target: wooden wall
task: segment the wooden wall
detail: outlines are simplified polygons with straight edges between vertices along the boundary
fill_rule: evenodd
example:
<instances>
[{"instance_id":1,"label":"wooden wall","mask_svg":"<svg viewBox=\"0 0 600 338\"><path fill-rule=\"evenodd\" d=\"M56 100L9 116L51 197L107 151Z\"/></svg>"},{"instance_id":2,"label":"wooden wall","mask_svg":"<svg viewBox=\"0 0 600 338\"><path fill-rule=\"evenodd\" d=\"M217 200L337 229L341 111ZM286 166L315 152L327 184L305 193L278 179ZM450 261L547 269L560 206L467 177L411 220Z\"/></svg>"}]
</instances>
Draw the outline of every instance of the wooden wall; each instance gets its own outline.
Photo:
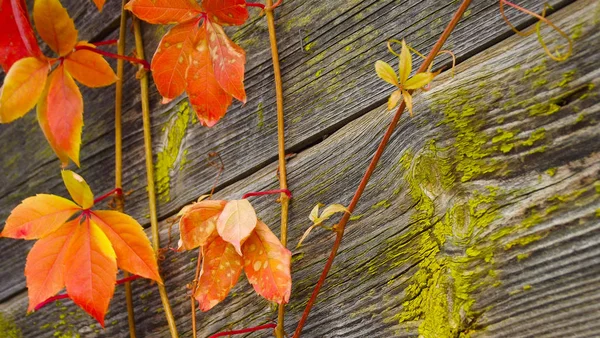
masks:
<instances>
[{"instance_id":1,"label":"wooden wall","mask_svg":"<svg viewBox=\"0 0 600 338\"><path fill-rule=\"evenodd\" d=\"M304 337L600 337L600 129L600 0L552 1L555 11L550 18L573 38L574 55L565 62L555 62L546 56L535 36L517 37L500 18L497 0L475 1L445 46L460 60L453 78L448 70L435 79L432 90L415 96L415 117L404 116L348 227L341 250L305 329ZM373 72L376 59L394 62L384 43L389 38L405 38L417 51L428 52L458 5L456 1L288 0L276 13L284 85L287 149L297 155L288 161L289 184L293 194L290 218L290 247L293 253L293 292L286 319L286 332L292 333L331 248L334 234L317 228L300 249L292 249L309 224L308 215L315 203L348 203L391 117L384 104L392 89ZM180 208L210 190L217 171L206 162L209 152L219 152L225 166L215 198L239 199L245 192L277 188L275 96L266 23L256 12L243 28L230 30L234 38L247 52L246 81L247 105L235 103L220 124L208 130L196 123L185 97L163 106L154 86L151 90L153 135L162 245L167 246L169 220ZM117 287L104 329L67 300L26 316L27 293L23 273L26 254L34 242L0 239L0 336L47 337L124 337L128 336L123 287ZM4 220L21 199L41 192L67 196L59 175L59 166L32 114L0 129L3 146L0 181L0 220ZM82 89L86 103L80 172L98 194L113 188L113 88ZM147 227L148 215L139 93L134 67L127 66L125 88L124 134L126 211ZM224 330L259 325L276 319L275 307L255 295L243 277L227 299L208 313L198 313L199 338ZM192 336L186 284L193 279L196 253L168 253L161 264L181 336ZM88 1L63 0L84 39L92 41L116 38L119 1L109 0L102 14ZM137 329L139 337L169 337L156 287L143 279L133 282ZM260 217L278 233L279 207L272 197L252 198ZM146 55L152 55L166 27L145 25ZM521 29L536 22L515 11L507 12ZM542 0L524 0L517 3L533 10L542 9ZM551 29L542 29L548 43L564 43ZM247 337L271 336L265 332Z\"/></svg>"}]
</instances>

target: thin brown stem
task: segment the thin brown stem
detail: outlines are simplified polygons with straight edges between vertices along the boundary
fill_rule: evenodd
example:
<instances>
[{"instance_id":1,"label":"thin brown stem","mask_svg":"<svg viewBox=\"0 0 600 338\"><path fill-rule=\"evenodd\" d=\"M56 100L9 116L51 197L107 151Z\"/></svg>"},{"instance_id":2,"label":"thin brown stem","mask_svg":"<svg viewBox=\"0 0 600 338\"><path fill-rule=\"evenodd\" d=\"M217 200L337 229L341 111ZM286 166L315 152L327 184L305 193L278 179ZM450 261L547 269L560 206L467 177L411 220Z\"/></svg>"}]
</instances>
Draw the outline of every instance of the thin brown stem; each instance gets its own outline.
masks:
<instances>
[{"instance_id":1,"label":"thin brown stem","mask_svg":"<svg viewBox=\"0 0 600 338\"><path fill-rule=\"evenodd\" d=\"M122 108L123 86L124 60L118 57L117 62L117 79L115 91L115 191L119 192L116 196L115 209L120 212L124 212L124 200L122 192ZM129 334L131 338L136 338L135 322L132 289L129 279L125 284L125 292L128 317ZM119 36L117 48L117 55L125 55L126 31L126 23L127 19L126 12L124 8L126 0L122 0L121 9ZM124 278L130 278L129 274L124 271Z\"/></svg>"},{"instance_id":2,"label":"thin brown stem","mask_svg":"<svg viewBox=\"0 0 600 338\"><path fill-rule=\"evenodd\" d=\"M402 102L389 125L354 195L347 209L349 212L345 213L340 221L334 228L336 236L331 253L327 261L320 277L307 304L293 336L293 338L298 338L314 304L321 288L333 263L341 243L345 228L351 214L354 210L372 174L376 168L378 162L384 151L405 108L405 103ZM470 4L471 0L463 0L463 1L446 28L418 70L417 73L426 71L435 57L441 49L443 45L462 17L464 13Z\"/></svg>"},{"instance_id":3,"label":"thin brown stem","mask_svg":"<svg viewBox=\"0 0 600 338\"><path fill-rule=\"evenodd\" d=\"M279 180L281 190L287 190L287 176L285 156L285 131L284 120L283 97L282 83L276 35L275 23L273 10L275 7L272 0L266 0L266 6L265 10L268 27L274 74L277 104L277 116L278 148ZM283 246L287 246L288 212L289 208L289 196L283 192L280 194L281 210L281 242ZM284 338L284 304L278 305L278 323L275 332L277 338ZM281 0L277 2L277 6L281 5Z\"/></svg>"},{"instance_id":4,"label":"thin brown stem","mask_svg":"<svg viewBox=\"0 0 600 338\"><path fill-rule=\"evenodd\" d=\"M145 154L147 181L147 187L149 202L149 208L152 238L152 244L157 260L160 252L160 242L158 226L156 202L156 196L154 180L154 173L152 147L149 96L149 82L147 72L142 69L140 77L140 84L142 107ZM178 334L174 317L171 308L165 286L162 284L158 284L159 293L172 338L178 338ZM138 19L133 16L133 22L137 56L144 60L144 50L140 24Z\"/></svg>"}]
</instances>

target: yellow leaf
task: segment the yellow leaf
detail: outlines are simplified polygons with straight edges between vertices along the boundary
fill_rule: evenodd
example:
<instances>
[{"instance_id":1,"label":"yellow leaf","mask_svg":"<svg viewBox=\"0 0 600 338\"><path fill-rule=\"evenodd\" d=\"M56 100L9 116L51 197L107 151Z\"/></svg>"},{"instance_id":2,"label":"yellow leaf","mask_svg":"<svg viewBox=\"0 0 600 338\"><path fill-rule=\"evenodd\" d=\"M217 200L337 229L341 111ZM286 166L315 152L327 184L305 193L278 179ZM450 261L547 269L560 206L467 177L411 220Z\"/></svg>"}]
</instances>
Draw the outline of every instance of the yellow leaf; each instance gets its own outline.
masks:
<instances>
[{"instance_id":1,"label":"yellow leaf","mask_svg":"<svg viewBox=\"0 0 600 338\"><path fill-rule=\"evenodd\" d=\"M402 40L402 46L399 61L399 70L400 84L404 84L408 79L409 76L412 71L412 57L408 48L404 40Z\"/></svg>"},{"instance_id":2,"label":"yellow leaf","mask_svg":"<svg viewBox=\"0 0 600 338\"><path fill-rule=\"evenodd\" d=\"M340 213L349 212L346 207L340 204L334 204L325 208L321 214L320 218L323 220L327 220L328 219L336 213Z\"/></svg>"},{"instance_id":3,"label":"yellow leaf","mask_svg":"<svg viewBox=\"0 0 600 338\"><path fill-rule=\"evenodd\" d=\"M84 209L90 209L94 204L94 197L92 192L89 186L81 176L69 170L63 170L61 174L65 185L69 193L74 201L78 204Z\"/></svg>"},{"instance_id":4,"label":"yellow leaf","mask_svg":"<svg viewBox=\"0 0 600 338\"><path fill-rule=\"evenodd\" d=\"M402 96L401 94L401 90L395 90L390 96L388 100L388 110L392 110L398 103Z\"/></svg>"},{"instance_id":5,"label":"yellow leaf","mask_svg":"<svg viewBox=\"0 0 600 338\"><path fill-rule=\"evenodd\" d=\"M5 78L4 84L0 90L0 123L7 123L23 116L35 106L42 93L46 83L48 72L50 68L47 61L32 57L28 57L19 60L12 65Z\"/></svg>"},{"instance_id":6,"label":"yellow leaf","mask_svg":"<svg viewBox=\"0 0 600 338\"><path fill-rule=\"evenodd\" d=\"M378 60L375 65L375 69L378 76L385 81L393 85L398 86L398 83L396 74L392 67L387 63L383 61L379 60Z\"/></svg>"},{"instance_id":7,"label":"yellow leaf","mask_svg":"<svg viewBox=\"0 0 600 338\"><path fill-rule=\"evenodd\" d=\"M59 0L36 0L34 3L33 18L38 33L41 37L48 45L52 50L61 56L64 56L71 52L77 43L78 34L73 21L70 17L67 11L61 4Z\"/></svg>"},{"instance_id":8,"label":"yellow leaf","mask_svg":"<svg viewBox=\"0 0 600 338\"><path fill-rule=\"evenodd\" d=\"M417 89L422 87L428 84L432 81L434 77L434 73L425 72L424 73L420 73L416 74L411 78L406 81L403 85L404 90L405 89Z\"/></svg>"},{"instance_id":9,"label":"yellow leaf","mask_svg":"<svg viewBox=\"0 0 600 338\"><path fill-rule=\"evenodd\" d=\"M316 223L319 217L318 215L319 213L319 208L324 205L320 203L318 203L312 210L309 216L309 219L314 223Z\"/></svg>"},{"instance_id":10,"label":"yellow leaf","mask_svg":"<svg viewBox=\"0 0 600 338\"><path fill-rule=\"evenodd\" d=\"M411 117L413 116L412 107L412 98L411 94L407 91L406 90L402 90L402 94L405 104L409 111L409 113Z\"/></svg>"}]
</instances>

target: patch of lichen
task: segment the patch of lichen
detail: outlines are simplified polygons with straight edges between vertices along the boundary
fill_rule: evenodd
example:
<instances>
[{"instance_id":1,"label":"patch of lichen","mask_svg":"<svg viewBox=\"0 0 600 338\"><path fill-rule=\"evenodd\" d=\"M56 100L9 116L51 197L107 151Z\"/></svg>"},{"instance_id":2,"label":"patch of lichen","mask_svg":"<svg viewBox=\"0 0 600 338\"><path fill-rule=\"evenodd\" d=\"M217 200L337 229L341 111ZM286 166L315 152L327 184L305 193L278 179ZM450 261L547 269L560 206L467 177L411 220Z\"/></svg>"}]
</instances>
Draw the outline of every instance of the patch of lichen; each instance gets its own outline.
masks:
<instances>
[{"instance_id":1,"label":"patch of lichen","mask_svg":"<svg viewBox=\"0 0 600 338\"><path fill-rule=\"evenodd\" d=\"M183 154L182 146L191 117L193 114L187 101L184 101L174 108L175 113L167 125L163 128L164 136L161 150L157 154L155 168L155 176L156 190L160 201L167 202L170 200L170 193L171 173L179 163L180 167L185 161Z\"/></svg>"},{"instance_id":2,"label":"patch of lichen","mask_svg":"<svg viewBox=\"0 0 600 338\"><path fill-rule=\"evenodd\" d=\"M13 320L3 313L0 312L0 337L11 338L22 338L23 336L21 331L19 327L15 324Z\"/></svg>"}]
</instances>

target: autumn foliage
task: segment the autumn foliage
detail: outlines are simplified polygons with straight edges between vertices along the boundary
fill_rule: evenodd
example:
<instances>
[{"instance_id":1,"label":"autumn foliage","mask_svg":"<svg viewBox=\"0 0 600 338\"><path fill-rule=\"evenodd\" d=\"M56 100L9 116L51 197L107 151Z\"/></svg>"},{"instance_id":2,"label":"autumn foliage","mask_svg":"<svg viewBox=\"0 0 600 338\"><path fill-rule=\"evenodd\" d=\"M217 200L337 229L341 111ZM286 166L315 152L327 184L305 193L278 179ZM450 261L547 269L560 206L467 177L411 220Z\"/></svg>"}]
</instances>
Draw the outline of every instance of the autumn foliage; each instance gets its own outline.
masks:
<instances>
[{"instance_id":1,"label":"autumn foliage","mask_svg":"<svg viewBox=\"0 0 600 338\"><path fill-rule=\"evenodd\" d=\"M193 295L199 303L201 311L207 311L224 299L235 284L243 270L257 293L267 299L281 304L289 302L291 290L291 252L282 245L278 239L262 221L258 220L254 209L247 200L220 201L216 200L203 200L184 208L180 213L181 217L179 224L181 237L179 249L188 250L200 247L202 255L202 271Z\"/></svg>"},{"instance_id":2,"label":"autumn foliage","mask_svg":"<svg viewBox=\"0 0 600 338\"><path fill-rule=\"evenodd\" d=\"M73 200L71 201L55 195L41 194L26 199L12 211L0 236L21 239L38 239L28 255L25 270L29 299L29 311L34 310L36 306L56 294L66 286L67 293L74 302L104 325L104 318L114 291L116 281L117 267L137 275L162 283L154 253L141 225L128 215L113 210L90 210L94 204L94 197L90 188L82 177L71 171L62 171L63 180Z\"/></svg>"},{"instance_id":3,"label":"autumn foliage","mask_svg":"<svg viewBox=\"0 0 600 338\"><path fill-rule=\"evenodd\" d=\"M246 59L244 50L229 39L223 29L222 25L242 25L249 17L245 0L203 0L201 4L187 0L132 0L125 6L140 19L153 24L175 24L161 40L151 63L153 78L159 92L163 98L162 102L167 103L183 93L187 93L191 104L202 124L209 127L215 125L225 114L234 97L245 104L246 96L244 85L244 69Z\"/></svg>"},{"instance_id":4,"label":"autumn foliage","mask_svg":"<svg viewBox=\"0 0 600 338\"><path fill-rule=\"evenodd\" d=\"M78 41L78 32L75 28L73 21L58 0L36 0L34 4L33 18L38 34L58 57L47 57L42 54L36 42L23 1L7 0L2 2L2 6L0 27L3 31L0 41L0 61L7 74L0 93L0 123L8 123L23 116L37 105L37 116L41 127L49 143L61 161L66 164L70 159L79 166L79 158L84 106L81 93L75 81L89 87L98 87L110 85L118 79L104 57L92 51L96 46L85 41Z\"/></svg>"}]
</instances>

